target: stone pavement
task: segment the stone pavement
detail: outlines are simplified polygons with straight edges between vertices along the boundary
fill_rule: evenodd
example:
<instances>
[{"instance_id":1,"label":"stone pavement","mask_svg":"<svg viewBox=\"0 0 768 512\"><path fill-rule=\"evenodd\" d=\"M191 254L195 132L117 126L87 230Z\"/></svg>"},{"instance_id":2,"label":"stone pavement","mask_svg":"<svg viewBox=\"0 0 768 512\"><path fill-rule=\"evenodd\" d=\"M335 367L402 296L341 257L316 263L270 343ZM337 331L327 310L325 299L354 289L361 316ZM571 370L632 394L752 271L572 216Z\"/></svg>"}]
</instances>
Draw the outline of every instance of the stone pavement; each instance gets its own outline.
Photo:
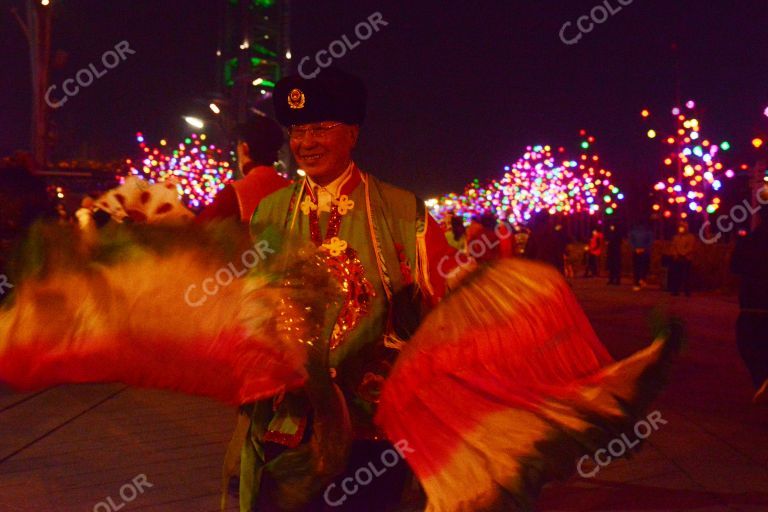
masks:
<instances>
[{"instance_id":1,"label":"stone pavement","mask_svg":"<svg viewBox=\"0 0 768 512\"><path fill-rule=\"evenodd\" d=\"M624 357L648 343L650 313L658 305L682 317L686 323L688 342L672 373L668 387L650 410L658 410L667 423L649 436L645 445L630 459L618 460L603 468L592 478L572 477L568 482L551 484L543 492L537 508L542 511L729 511L768 511L768 407L756 408L749 403L753 392L748 374L739 357L733 332L738 306L735 298L715 295L675 297L650 288L634 293L629 286L607 287L604 279L580 280L574 282L576 292L598 334L616 358Z\"/></svg>"},{"instance_id":2,"label":"stone pavement","mask_svg":"<svg viewBox=\"0 0 768 512\"><path fill-rule=\"evenodd\" d=\"M732 332L737 310L735 298L714 295L672 298L655 289L632 292L628 286L606 287L604 279L576 280L573 286L598 333L615 357L624 357L651 341L647 321L654 306L661 303L687 320L690 341L674 370L668 388L652 408L665 420L633 457L612 462L590 479L576 475L566 482L547 485L536 508L543 512L568 511L768 511L768 407L758 410L749 404L752 392L746 371L739 360ZM21 395L0 389L0 512L96 512L132 512L217 511L220 464L234 421L234 410L206 400L170 393L129 389L119 385L60 386L40 393Z\"/></svg>"}]
</instances>

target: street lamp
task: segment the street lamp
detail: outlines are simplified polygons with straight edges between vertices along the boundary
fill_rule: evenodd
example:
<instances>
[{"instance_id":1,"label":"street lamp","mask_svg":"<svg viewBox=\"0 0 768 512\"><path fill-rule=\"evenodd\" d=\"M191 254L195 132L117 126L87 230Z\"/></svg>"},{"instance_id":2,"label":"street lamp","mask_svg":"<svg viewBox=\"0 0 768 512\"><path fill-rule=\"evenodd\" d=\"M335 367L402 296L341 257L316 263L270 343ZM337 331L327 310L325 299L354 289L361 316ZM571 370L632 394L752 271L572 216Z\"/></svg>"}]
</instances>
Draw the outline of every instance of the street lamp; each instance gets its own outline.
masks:
<instances>
[{"instance_id":1,"label":"street lamp","mask_svg":"<svg viewBox=\"0 0 768 512\"><path fill-rule=\"evenodd\" d=\"M200 129L204 128L204 122L200 119L196 117L190 116L183 116L184 120L190 125L195 128Z\"/></svg>"}]
</instances>

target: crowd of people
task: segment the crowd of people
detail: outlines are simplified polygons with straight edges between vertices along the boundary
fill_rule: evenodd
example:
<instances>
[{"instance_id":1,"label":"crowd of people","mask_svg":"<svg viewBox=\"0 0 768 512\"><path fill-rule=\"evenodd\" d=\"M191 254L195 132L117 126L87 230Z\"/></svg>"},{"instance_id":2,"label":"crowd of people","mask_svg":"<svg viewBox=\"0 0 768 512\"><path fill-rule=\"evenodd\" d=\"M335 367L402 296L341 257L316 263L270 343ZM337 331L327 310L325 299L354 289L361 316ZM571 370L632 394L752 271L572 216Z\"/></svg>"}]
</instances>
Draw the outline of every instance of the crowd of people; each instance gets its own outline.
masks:
<instances>
[{"instance_id":1,"label":"crowd of people","mask_svg":"<svg viewBox=\"0 0 768 512\"><path fill-rule=\"evenodd\" d=\"M628 262L631 267L632 288L636 292L647 286L654 250L658 251L658 256L667 276L657 276L664 288L674 296L682 294L691 296L692 266L697 241L684 221L679 224L677 231L667 245L655 245L655 236L648 223L639 223L633 226L625 237L620 227L614 223L609 224L605 230L599 227L592 229L589 238L584 242L566 232L563 223L547 216L537 216L529 226L513 226L497 219L493 214L485 213L474 216L467 223L462 216L450 213L443 218L443 228L450 244L477 260L484 261L505 257L523 257L548 263L555 267L567 277L574 277L574 267L583 266L583 278L601 277L604 265L608 275L608 285L620 285ZM473 241L477 241L481 245L473 247ZM624 258L628 252L631 256Z\"/></svg>"}]
</instances>

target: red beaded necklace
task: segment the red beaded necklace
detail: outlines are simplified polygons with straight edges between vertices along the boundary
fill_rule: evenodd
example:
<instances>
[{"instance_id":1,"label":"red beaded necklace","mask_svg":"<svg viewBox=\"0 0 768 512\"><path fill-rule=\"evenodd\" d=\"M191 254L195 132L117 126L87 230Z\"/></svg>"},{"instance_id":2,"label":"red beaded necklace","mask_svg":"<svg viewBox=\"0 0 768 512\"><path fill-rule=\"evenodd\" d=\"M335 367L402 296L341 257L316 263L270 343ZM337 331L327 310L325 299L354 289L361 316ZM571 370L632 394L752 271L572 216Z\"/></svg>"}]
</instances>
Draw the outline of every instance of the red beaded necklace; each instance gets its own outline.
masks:
<instances>
[{"instance_id":1,"label":"red beaded necklace","mask_svg":"<svg viewBox=\"0 0 768 512\"><path fill-rule=\"evenodd\" d=\"M313 242L316 246L320 246L333 238L338 236L340 230L341 216L339 212L337 200L332 202L327 232L325 237L322 236L321 231L318 212L319 208L318 203L318 199L307 182L305 182L305 189L312 201L315 207L310 209L309 214L309 224L311 237Z\"/></svg>"}]
</instances>

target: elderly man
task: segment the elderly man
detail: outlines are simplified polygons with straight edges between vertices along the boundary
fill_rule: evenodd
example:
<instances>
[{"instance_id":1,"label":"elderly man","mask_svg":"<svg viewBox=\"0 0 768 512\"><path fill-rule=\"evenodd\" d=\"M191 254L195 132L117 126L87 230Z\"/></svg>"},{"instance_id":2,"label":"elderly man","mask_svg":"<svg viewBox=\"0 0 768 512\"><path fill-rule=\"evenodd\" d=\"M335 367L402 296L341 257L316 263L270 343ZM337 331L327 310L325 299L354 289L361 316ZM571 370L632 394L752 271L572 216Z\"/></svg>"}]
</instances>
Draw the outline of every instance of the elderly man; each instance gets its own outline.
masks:
<instances>
[{"instance_id":1,"label":"elderly man","mask_svg":"<svg viewBox=\"0 0 768 512\"><path fill-rule=\"evenodd\" d=\"M353 441L346 471L351 475L372 460L380 460L382 452L392 449L372 423L381 385L406 338L416 329L421 317L420 310L435 303L446 290L445 277L437 270L436 263L453 252L438 224L427 213L423 202L410 192L388 185L360 169L351 158L365 117L366 91L360 79L335 69L328 69L312 80L289 76L278 83L273 94L277 120L289 129L290 146L299 166L307 173L305 179L262 200L253 218L252 231L257 237L264 229L277 227L284 237L310 242L332 256L332 273L349 293L343 298L339 315L329 320L330 348L328 371L341 391L351 422ZM294 392L264 405L256 404L242 458L240 496L241 510L269 510L276 505L270 493L282 483L274 468L287 461L309 443L313 432L313 411L305 395ZM408 470L404 462L364 487L331 499L321 486L312 490L305 510L383 510L400 501Z\"/></svg>"}]
</instances>

